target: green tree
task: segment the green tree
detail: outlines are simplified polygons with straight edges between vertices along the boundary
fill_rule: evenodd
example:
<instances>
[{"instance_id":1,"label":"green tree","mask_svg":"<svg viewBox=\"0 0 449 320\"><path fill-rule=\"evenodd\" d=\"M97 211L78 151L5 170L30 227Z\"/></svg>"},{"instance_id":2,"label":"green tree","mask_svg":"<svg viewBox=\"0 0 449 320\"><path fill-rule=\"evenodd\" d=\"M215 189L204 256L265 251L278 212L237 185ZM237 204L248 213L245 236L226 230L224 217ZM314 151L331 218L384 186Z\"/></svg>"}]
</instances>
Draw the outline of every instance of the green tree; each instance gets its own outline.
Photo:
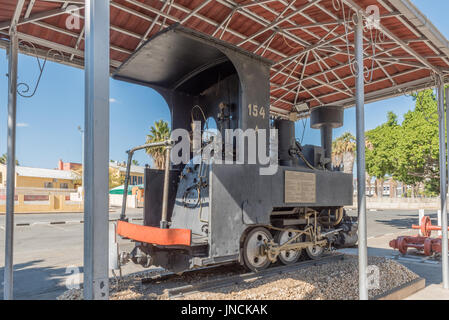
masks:
<instances>
[{"instance_id":1,"label":"green tree","mask_svg":"<svg viewBox=\"0 0 449 320\"><path fill-rule=\"evenodd\" d=\"M152 127L150 127L150 134L147 135L146 139L146 143L160 142L170 139L170 129L167 121L162 120L158 120L160 121L156 121ZM146 149L146 153L152 157L154 161L154 167L161 170L165 168L165 147L159 147L155 148Z\"/></svg>"},{"instance_id":2,"label":"green tree","mask_svg":"<svg viewBox=\"0 0 449 320\"><path fill-rule=\"evenodd\" d=\"M427 194L430 195L439 195L439 151L437 101L433 90L424 90L415 95L415 109L405 114L399 136L397 157L397 168L394 173L396 179L414 187L415 195L419 184L423 183Z\"/></svg>"},{"instance_id":3,"label":"green tree","mask_svg":"<svg viewBox=\"0 0 449 320\"><path fill-rule=\"evenodd\" d=\"M401 128L398 123L396 114L389 112L385 123L371 130L366 133L366 138L369 143L369 148L367 145L365 158L366 162L366 170L368 175L376 178L376 196L382 196L383 182L387 175L392 175L395 173L399 155L398 152L398 146Z\"/></svg>"},{"instance_id":4,"label":"green tree","mask_svg":"<svg viewBox=\"0 0 449 320\"><path fill-rule=\"evenodd\" d=\"M136 160L132 160L132 165L139 166L139 162Z\"/></svg>"}]
</instances>

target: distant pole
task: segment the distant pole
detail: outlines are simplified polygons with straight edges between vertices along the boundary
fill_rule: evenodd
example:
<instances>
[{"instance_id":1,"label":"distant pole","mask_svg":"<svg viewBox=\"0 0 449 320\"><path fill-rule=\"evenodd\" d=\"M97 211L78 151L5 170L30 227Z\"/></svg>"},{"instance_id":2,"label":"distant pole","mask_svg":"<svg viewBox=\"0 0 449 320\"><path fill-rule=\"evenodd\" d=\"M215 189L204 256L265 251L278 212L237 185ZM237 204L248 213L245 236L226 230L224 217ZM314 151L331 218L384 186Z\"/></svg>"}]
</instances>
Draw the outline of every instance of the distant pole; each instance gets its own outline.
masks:
<instances>
[{"instance_id":1,"label":"distant pole","mask_svg":"<svg viewBox=\"0 0 449 320\"><path fill-rule=\"evenodd\" d=\"M449 262L448 251L448 229L447 206L447 183L446 179L447 175L446 158L445 125L444 100L445 88L443 78L440 76L440 83L438 89L438 106L439 126L440 148L440 187L441 209L442 245L442 269L443 289L449 289L449 271L448 266ZM449 125L449 113L448 109L446 113L447 121L447 125ZM446 100L448 100L449 95L446 95ZM449 101L446 101L447 106L449 106ZM449 130L448 132L448 138L449 136Z\"/></svg>"},{"instance_id":2,"label":"distant pole","mask_svg":"<svg viewBox=\"0 0 449 320\"><path fill-rule=\"evenodd\" d=\"M82 138L82 171L83 169L82 176L82 188L83 200L84 198L84 130L80 127L82 126L78 126L78 130L81 134Z\"/></svg>"},{"instance_id":3,"label":"distant pole","mask_svg":"<svg viewBox=\"0 0 449 320\"><path fill-rule=\"evenodd\" d=\"M357 23L355 27L355 37L356 79L356 125L357 171L357 190L358 212L358 252L359 274L359 300L368 300L367 263L368 265L367 250L367 228L366 215L365 158L365 139L364 92L364 73L363 50L363 17L361 13L357 13Z\"/></svg>"},{"instance_id":4,"label":"distant pole","mask_svg":"<svg viewBox=\"0 0 449 320\"><path fill-rule=\"evenodd\" d=\"M15 156L16 140L16 120L17 98L17 83L18 61L18 37L15 23L10 30L10 42L8 50L8 110L7 133L7 156L6 207L5 240L5 257L4 280L4 300L13 300L13 253L14 231L14 214L15 192L15 164L16 160Z\"/></svg>"}]
</instances>

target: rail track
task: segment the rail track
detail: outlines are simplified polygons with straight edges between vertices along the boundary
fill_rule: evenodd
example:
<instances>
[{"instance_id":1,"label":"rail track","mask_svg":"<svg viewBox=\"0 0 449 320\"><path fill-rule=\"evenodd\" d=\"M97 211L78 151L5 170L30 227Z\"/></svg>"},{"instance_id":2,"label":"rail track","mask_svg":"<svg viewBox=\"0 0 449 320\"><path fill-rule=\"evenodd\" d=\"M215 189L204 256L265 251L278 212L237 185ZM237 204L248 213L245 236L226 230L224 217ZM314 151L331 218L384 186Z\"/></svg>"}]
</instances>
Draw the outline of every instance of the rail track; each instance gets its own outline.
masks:
<instances>
[{"instance_id":1,"label":"rail track","mask_svg":"<svg viewBox=\"0 0 449 320\"><path fill-rule=\"evenodd\" d=\"M317 266L337 261L341 261L345 259L345 254L333 253L324 256L319 259L302 261L288 266L274 266L259 272L243 272L243 268L239 268L235 269L235 265L224 265L191 270L187 271L182 274L168 273L159 274L154 276L141 279L142 285L149 285L153 283L159 283L167 281L179 281L186 277L196 278L207 277L216 274L222 274L228 272L227 276L220 276L212 280L198 281L193 281L190 278L191 283L164 289L168 299L177 299L197 292L201 290L216 289L253 281L266 277L283 274L302 269L311 266ZM228 275L231 270L237 274L232 275Z\"/></svg>"}]
</instances>

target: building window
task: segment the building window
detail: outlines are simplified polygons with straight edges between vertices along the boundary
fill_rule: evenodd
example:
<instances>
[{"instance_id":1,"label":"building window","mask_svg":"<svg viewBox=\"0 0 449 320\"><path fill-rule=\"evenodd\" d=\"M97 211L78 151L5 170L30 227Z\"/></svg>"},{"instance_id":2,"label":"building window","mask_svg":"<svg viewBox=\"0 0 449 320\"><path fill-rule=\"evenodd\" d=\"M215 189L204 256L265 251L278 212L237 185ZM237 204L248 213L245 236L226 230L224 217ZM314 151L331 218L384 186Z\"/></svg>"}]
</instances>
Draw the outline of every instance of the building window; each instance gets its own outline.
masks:
<instances>
[{"instance_id":1,"label":"building window","mask_svg":"<svg viewBox=\"0 0 449 320\"><path fill-rule=\"evenodd\" d=\"M53 183L51 182L45 182L44 185L45 188L53 188Z\"/></svg>"},{"instance_id":2,"label":"building window","mask_svg":"<svg viewBox=\"0 0 449 320\"><path fill-rule=\"evenodd\" d=\"M138 184L137 183L137 177L136 176L132 176L132 180L131 184L134 185Z\"/></svg>"},{"instance_id":3,"label":"building window","mask_svg":"<svg viewBox=\"0 0 449 320\"><path fill-rule=\"evenodd\" d=\"M60 183L60 188L63 189L68 189L68 183Z\"/></svg>"},{"instance_id":4,"label":"building window","mask_svg":"<svg viewBox=\"0 0 449 320\"><path fill-rule=\"evenodd\" d=\"M138 179L138 184L142 184L143 180L141 176L139 176Z\"/></svg>"}]
</instances>

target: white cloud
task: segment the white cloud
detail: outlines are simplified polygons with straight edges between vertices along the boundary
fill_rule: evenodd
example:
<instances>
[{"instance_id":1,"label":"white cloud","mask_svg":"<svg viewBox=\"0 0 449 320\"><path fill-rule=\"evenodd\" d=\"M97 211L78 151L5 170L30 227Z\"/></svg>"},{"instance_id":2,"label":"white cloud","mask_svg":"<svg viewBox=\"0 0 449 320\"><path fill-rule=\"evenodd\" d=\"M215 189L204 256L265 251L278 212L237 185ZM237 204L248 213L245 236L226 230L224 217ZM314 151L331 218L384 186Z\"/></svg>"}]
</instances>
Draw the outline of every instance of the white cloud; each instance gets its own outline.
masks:
<instances>
[{"instance_id":1,"label":"white cloud","mask_svg":"<svg viewBox=\"0 0 449 320\"><path fill-rule=\"evenodd\" d=\"M115 103L118 101L114 98L110 98L109 101L111 103Z\"/></svg>"},{"instance_id":2,"label":"white cloud","mask_svg":"<svg viewBox=\"0 0 449 320\"><path fill-rule=\"evenodd\" d=\"M17 127L29 127L29 124L27 123L17 123Z\"/></svg>"}]
</instances>

